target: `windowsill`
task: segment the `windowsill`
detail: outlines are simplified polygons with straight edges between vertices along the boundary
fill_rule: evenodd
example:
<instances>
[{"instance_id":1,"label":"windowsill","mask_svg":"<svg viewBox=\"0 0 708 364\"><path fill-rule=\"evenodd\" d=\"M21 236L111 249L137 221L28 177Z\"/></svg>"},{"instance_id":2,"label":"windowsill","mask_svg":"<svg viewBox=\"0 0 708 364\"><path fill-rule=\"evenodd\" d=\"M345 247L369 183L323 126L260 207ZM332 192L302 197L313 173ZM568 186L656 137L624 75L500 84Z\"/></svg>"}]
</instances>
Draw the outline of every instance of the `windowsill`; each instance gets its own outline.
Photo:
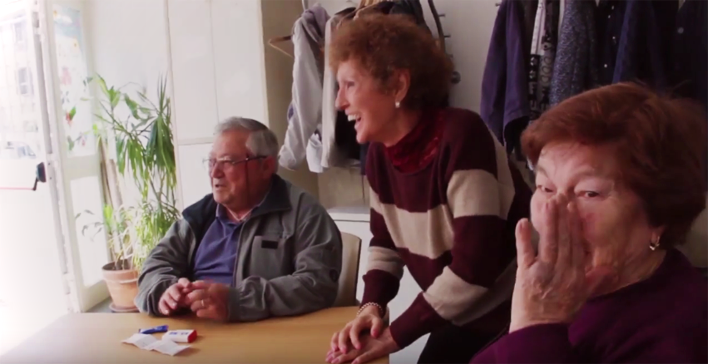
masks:
<instances>
[{"instance_id":1,"label":"windowsill","mask_svg":"<svg viewBox=\"0 0 708 364\"><path fill-rule=\"evenodd\" d=\"M109 298L105 300L96 305L87 311L87 313L112 313L112 312L109 307L110 303L112 302L110 298Z\"/></svg>"},{"instance_id":2,"label":"windowsill","mask_svg":"<svg viewBox=\"0 0 708 364\"><path fill-rule=\"evenodd\" d=\"M105 300L99 303L93 307L88 310L87 313L123 313L119 311L116 311L118 312L111 310L110 306L112 302L112 301L110 297ZM133 310L135 311L130 311L127 313L138 313L137 309Z\"/></svg>"}]
</instances>

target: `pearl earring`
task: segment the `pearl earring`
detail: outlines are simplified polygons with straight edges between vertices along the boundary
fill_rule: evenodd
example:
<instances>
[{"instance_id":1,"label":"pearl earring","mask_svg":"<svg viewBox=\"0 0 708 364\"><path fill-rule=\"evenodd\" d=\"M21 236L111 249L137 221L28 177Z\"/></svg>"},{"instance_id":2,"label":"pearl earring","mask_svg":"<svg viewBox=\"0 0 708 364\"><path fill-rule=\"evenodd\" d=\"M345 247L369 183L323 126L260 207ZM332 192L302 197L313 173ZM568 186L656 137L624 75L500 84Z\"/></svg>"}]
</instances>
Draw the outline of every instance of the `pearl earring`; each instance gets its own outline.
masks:
<instances>
[{"instance_id":1,"label":"pearl earring","mask_svg":"<svg viewBox=\"0 0 708 364\"><path fill-rule=\"evenodd\" d=\"M660 240L661 236L655 236L657 237L653 237L651 242L649 246L652 251L654 251L658 249L660 245Z\"/></svg>"},{"instance_id":2,"label":"pearl earring","mask_svg":"<svg viewBox=\"0 0 708 364\"><path fill-rule=\"evenodd\" d=\"M395 107L398 108L400 108L400 102L398 101L395 102Z\"/></svg>"}]
</instances>

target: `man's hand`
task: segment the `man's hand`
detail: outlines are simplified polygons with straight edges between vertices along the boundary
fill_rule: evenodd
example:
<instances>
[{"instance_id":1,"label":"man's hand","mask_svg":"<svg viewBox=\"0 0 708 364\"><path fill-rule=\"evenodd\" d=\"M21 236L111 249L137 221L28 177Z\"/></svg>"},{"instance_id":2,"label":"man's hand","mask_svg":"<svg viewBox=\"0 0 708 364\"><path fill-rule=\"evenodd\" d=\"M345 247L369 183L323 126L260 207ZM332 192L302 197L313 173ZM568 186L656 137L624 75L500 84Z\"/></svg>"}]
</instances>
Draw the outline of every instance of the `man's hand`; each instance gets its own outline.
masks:
<instances>
[{"instance_id":1,"label":"man's hand","mask_svg":"<svg viewBox=\"0 0 708 364\"><path fill-rule=\"evenodd\" d=\"M228 300L230 287L224 284L201 281L196 281L192 283L193 291L187 295L186 302L192 311L196 313L197 317L221 321L226 321L228 318Z\"/></svg>"},{"instance_id":2,"label":"man's hand","mask_svg":"<svg viewBox=\"0 0 708 364\"><path fill-rule=\"evenodd\" d=\"M179 307L188 307L185 302L186 297L192 290L192 284L187 278L180 278L178 282L169 287L162 295L159 302L159 311L166 316L173 314Z\"/></svg>"}]
</instances>

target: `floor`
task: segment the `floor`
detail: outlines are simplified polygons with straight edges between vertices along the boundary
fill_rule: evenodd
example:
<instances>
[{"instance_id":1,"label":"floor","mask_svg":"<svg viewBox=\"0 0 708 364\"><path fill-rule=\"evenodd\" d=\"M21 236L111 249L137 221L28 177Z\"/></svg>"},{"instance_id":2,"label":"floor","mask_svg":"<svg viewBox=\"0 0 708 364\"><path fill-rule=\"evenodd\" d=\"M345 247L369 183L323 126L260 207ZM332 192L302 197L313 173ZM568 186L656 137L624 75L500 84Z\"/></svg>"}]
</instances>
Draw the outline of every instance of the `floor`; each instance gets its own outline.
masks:
<instances>
[{"instance_id":1,"label":"floor","mask_svg":"<svg viewBox=\"0 0 708 364\"><path fill-rule=\"evenodd\" d=\"M40 185L37 191L20 191L0 190L0 356L34 333L68 312L67 298L63 291L56 241L53 226L53 220L49 206L49 195L46 185Z\"/></svg>"}]
</instances>

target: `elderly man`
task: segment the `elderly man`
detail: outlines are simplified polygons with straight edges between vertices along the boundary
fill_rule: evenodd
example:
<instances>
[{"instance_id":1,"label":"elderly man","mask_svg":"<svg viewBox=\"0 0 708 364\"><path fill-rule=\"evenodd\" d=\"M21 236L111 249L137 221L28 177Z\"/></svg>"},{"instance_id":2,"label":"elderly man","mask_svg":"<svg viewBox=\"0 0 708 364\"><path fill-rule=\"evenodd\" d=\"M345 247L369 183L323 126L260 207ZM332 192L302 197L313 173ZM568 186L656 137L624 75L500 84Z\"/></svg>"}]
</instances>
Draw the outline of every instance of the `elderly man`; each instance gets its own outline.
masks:
<instances>
[{"instance_id":1,"label":"elderly man","mask_svg":"<svg viewBox=\"0 0 708 364\"><path fill-rule=\"evenodd\" d=\"M135 302L140 310L156 316L166 316L191 309L199 317L225 321L255 321L270 317L303 314L331 306L336 298L342 255L341 236L334 222L315 198L276 175L278 144L275 135L264 125L254 120L234 117L219 123L211 152L205 163L208 167L213 192L184 210L182 220L176 222L147 258L139 278L139 292Z\"/></svg>"}]
</instances>

